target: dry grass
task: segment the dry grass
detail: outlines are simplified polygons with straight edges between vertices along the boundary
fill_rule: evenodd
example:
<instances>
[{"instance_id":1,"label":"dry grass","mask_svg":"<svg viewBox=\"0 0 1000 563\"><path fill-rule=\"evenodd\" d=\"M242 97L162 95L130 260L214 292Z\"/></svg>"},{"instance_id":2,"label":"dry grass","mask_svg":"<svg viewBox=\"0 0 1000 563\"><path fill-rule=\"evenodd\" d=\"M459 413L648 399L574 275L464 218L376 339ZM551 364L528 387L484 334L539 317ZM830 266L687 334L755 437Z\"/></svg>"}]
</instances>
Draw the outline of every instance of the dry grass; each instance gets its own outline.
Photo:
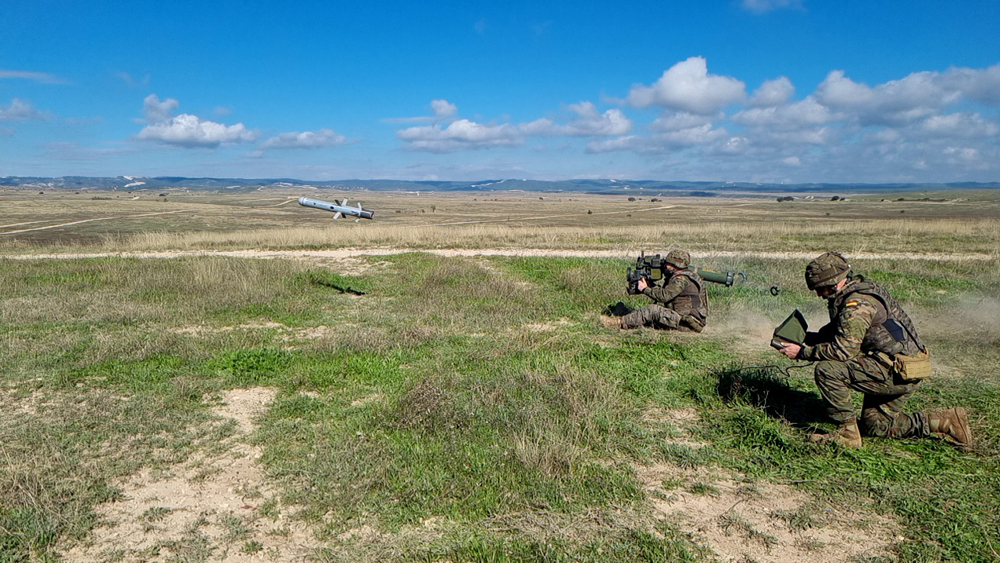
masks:
<instances>
[{"instance_id":1,"label":"dry grass","mask_svg":"<svg viewBox=\"0 0 1000 563\"><path fill-rule=\"evenodd\" d=\"M0 192L4 219L0 225L0 249L27 253L56 249L84 249L103 252L193 250L373 248L432 249L465 248L599 249L630 254L638 250L683 245L700 252L743 250L758 252L807 251L835 247L852 254L876 252L953 252L995 255L1000 247L1000 201L988 190L976 199L954 197L945 203L920 201L800 201L781 204L769 198L722 198L666 197L657 202L642 199L630 202L623 196L583 194L471 193L413 194L385 192L319 194L328 198L363 198L366 206L376 211L375 221L333 221L328 213L283 203L301 194L276 192L264 194L217 194L192 192L159 199L144 196L134 200L109 191L103 200L92 195Z\"/></svg>"}]
</instances>

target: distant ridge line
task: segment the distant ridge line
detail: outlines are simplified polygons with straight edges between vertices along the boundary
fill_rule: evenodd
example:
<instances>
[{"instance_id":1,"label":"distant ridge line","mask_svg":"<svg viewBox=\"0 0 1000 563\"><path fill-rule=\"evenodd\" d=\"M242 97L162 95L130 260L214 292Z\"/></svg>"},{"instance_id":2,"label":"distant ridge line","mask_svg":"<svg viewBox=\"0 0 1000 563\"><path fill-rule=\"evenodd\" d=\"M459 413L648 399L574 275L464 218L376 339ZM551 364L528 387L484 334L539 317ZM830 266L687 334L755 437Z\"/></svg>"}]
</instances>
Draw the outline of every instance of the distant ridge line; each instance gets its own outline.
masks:
<instances>
[{"instance_id":1,"label":"distant ridge line","mask_svg":"<svg viewBox=\"0 0 1000 563\"><path fill-rule=\"evenodd\" d=\"M542 180L520 179L488 179L469 181L428 180L352 179L315 181L286 178L247 179L243 178L198 178L171 176L150 177L128 176L105 177L72 176L50 177L0 176L0 187L46 190L72 189L77 190L162 191L167 190L243 192L272 189L295 190L363 190L380 191L477 192L488 193L518 191L542 193L581 193L629 195L655 197L663 192L675 196L723 196L738 193L765 196L777 193L819 193L842 194L879 193L965 189L1000 189L1000 182L906 183L805 183L792 184L712 181L680 181L601 179Z\"/></svg>"}]
</instances>

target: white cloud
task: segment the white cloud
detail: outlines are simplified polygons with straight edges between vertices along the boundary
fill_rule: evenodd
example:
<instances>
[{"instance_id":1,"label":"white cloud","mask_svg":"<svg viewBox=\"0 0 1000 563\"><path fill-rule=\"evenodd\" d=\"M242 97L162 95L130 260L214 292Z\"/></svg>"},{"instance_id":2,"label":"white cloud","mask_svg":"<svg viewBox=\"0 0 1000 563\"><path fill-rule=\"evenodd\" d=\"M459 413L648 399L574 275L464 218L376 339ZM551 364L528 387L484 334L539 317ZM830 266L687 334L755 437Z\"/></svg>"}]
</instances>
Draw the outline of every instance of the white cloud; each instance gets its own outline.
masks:
<instances>
[{"instance_id":1,"label":"white cloud","mask_svg":"<svg viewBox=\"0 0 1000 563\"><path fill-rule=\"evenodd\" d=\"M431 101L431 106L437 119L449 119L457 113L457 107L455 104L451 103L444 99L439 99Z\"/></svg>"},{"instance_id":2,"label":"white cloud","mask_svg":"<svg viewBox=\"0 0 1000 563\"><path fill-rule=\"evenodd\" d=\"M340 145L346 143L346 137L335 132L329 129L321 129L317 131L291 132L283 133L265 140L259 148L263 149L290 148L316 148Z\"/></svg>"},{"instance_id":3,"label":"white cloud","mask_svg":"<svg viewBox=\"0 0 1000 563\"><path fill-rule=\"evenodd\" d=\"M144 98L144 109L146 126L139 132L137 138L184 147L205 147L214 148L224 144L254 141L257 134L247 129L242 123L230 126L202 119L192 114L171 115L179 105L177 100L170 98L161 102L154 93Z\"/></svg>"},{"instance_id":4,"label":"white cloud","mask_svg":"<svg viewBox=\"0 0 1000 563\"><path fill-rule=\"evenodd\" d=\"M802 0L742 0L741 4L743 8L754 13L760 14L779 9L802 9Z\"/></svg>"},{"instance_id":5,"label":"white cloud","mask_svg":"<svg viewBox=\"0 0 1000 563\"><path fill-rule=\"evenodd\" d=\"M738 178L766 181L944 181L958 178L985 181L1000 177L1000 120L995 109L1000 103L1000 64L983 69L953 68L943 72L918 72L893 80L869 85L850 79L844 71L833 70L813 92L798 100L792 81L785 75L765 81L748 97L743 82L735 78L708 74L705 58L693 57L673 65L654 84L633 86L625 99L605 100L621 106L605 111L590 101L565 106L562 116L550 116L518 123L483 123L467 119L453 120L459 109L442 99L430 103L433 114L420 118L426 125L399 130L396 135L408 149L437 152L519 146L534 136L560 138L544 148L551 153L576 150L580 145L573 138L586 138L585 153L629 152L649 162L644 172L705 179ZM633 107L660 110L657 117L638 121Z\"/></svg>"},{"instance_id":6,"label":"white cloud","mask_svg":"<svg viewBox=\"0 0 1000 563\"><path fill-rule=\"evenodd\" d=\"M592 102L582 102L568 106L569 110L575 113L577 117L566 125L560 125L547 118L543 118L522 125L521 130L528 135L563 136L579 137L586 136L609 136L624 135L632 129L632 123L620 109L612 109L600 114Z\"/></svg>"},{"instance_id":7,"label":"white cloud","mask_svg":"<svg viewBox=\"0 0 1000 563\"><path fill-rule=\"evenodd\" d=\"M833 110L843 112L863 125L883 125L900 126L913 123L926 118L938 112L944 107L959 102L963 92L939 73L921 72L911 74L900 80L893 80L872 88L862 83L858 83L845 76L843 71L837 70L830 73L817 89L815 96L818 101ZM971 85L979 86L980 81L973 79Z\"/></svg>"},{"instance_id":8,"label":"white cloud","mask_svg":"<svg viewBox=\"0 0 1000 563\"><path fill-rule=\"evenodd\" d=\"M397 131L396 136L406 142L411 149L433 152L451 152L464 149L516 146L524 143L523 136L517 127L508 124L492 125L481 124L465 119L460 119L443 128L439 125L412 127Z\"/></svg>"},{"instance_id":9,"label":"white cloud","mask_svg":"<svg viewBox=\"0 0 1000 563\"><path fill-rule=\"evenodd\" d=\"M121 71L115 75L121 80L130 88L139 88L148 86L150 80L150 76L148 73L139 79L133 78L129 72Z\"/></svg>"},{"instance_id":10,"label":"white cloud","mask_svg":"<svg viewBox=\"0 0 1000 563\"><path fill-rule=\"evenodd\" d=\"M660 143L668 146L677 147L688 147L696 145L703 145L729 136L729 133L724 129L714 129L711 123L707 123L697 127L685 128L656 135L654 139Z\"/></svg>"},{"instance_id":11,"label":"white cloud","mask_svg":"<svg viewBox=\"0 0 1000 563\"><path fill-rule=\"evenodd\" d=\"M729 77L708 74L706 60L702 57L693 57L678 63L664 72L660 79L651 86L634 85L626 98L631 105L642 108L655 105L670 109L700 114L708 114L715 113L729 104L743 100L745 96L745 85L742 81Z\"/></svg>"},{"instance_id":12,"label":"white cloud","mask_svg":"<svg viewBox=\"0 0 1000 563\"><path fill-rule=\"evenodd\" d=\"M751 148L751 142L745 137L731 137L724 143L717 147L717 152L724 154L739 155L746 154Z\"/></svg>"},{"instance_id":13,"label":"white cloud","mask_svg":"<svg viewBox=\"0 0 1000 563\"><path fill-rule=\"evenodd\" d=\"M631 135L616 138L596 141L592 141L587 144L585 151L588 153L604 153L608 152L632 150L640 151L648 142L647 138Z\"/></svg>"},{"instance_id":14,"label":"white cloud","mask_svg":"<svg viewBox=\"0 0 1000 563\"><path fill-rule=\"evenodd\" d=\"M23 79L30 80L41 83L56 84L63 83L60 79L53 74L41 72L6 70L0 69L0 79Z\"/></svg>"},{"instance_id":15,"label":"white cloud","mask_svg":"<svg viewBox=\"0 0 1000 563\"><path fill-rule=\"evenodd\" d=\"M14 97L9 107L0 106L0 121L25 121L35 119L45 119L46 114L36 109L29 103Z\"/></svg>"},{"instance_id":16,"label":"white cloud","mask_svg":"<svg viewBox=\"0 0 1000 563\"><path fill-rule=\"evenodd\" d=\"M458 110L456 105L444 99L437 99L432 101L430 105L434 115L430 116L401 117L393 118L385 118L381 120L388 123L397 123L401 124L410 123L436 123L449 121L456 115Z\"/></svg>"},{"instance_id":17,"label":"white cloud","mask_svg":"<svg viewBox=\"0 0 1000 563\"><path fill-rule=\"evenodd\" d=\"M756 90L748 103L751 107L773 107L782 105L786 103L794 93L794 87L791 82L787 77L779 77L778 79L766 81Z\"/></svg>"},{"instance_id":18,"label":"white cloud","mask_svg":"<svg viewBox=\"0 0 1000 563\"><path fill-rule=\"evenodd\" d=\"M952 88L960 92L971 100L988 105L1000 105L1000 63L984 69L958 68L950 69L942 75L941 82L948 88Z\"/></svg>"},{"instance_id":19,"label":"white cloud","mask_svg":"<svg viewBox=\"0 0 1000 563\"><path fill-rule=\"evenodd\" d=\"M813 98L809 97L799 102L773 107L757 107L737 112L731 118L734 122L744 125L769 129L794 130L828 123L834 120L834 116L827 107L819 103Z\"/></svg>"},{"instance_id":20,"label":"white cloud","mask_svg":"<svg viewBox=\"0 0 1000 563\"><path fill-rule=\"evenodd\" d=\"M590 137L623 135L631 130L633 124L620 109L613 109L600 113L592 102L581 102L567 107L576 117L567 124L559 124L548 118L541 118L527 123L490 125L479 123L466 119L459 119L444 127L440 124L407 128L397 131L397 137L406 142L409 149L433 152L451 152L467 149L478 149L522 145L526 136L545 136ZM449 115L457 112L457 107L443 100L436 100L435 110L442 115Z\"/></svg>"},{"instance_id":21,"label":"white cloud","mask_svg":"<svg viewBox=\"0 0 1000 563\"><path fill-rule=\"evenodd\" d=\"M167 121L171 118L173 112L179 107L179 103L176 99L170 98L161 102L156 94L150 94L144 100L144 107L143 112L145 116L145 122L150 124L161 123Z\"/></svg>"},{"instance_id":22,"label":"white cloud","mask_svg":"<svg viewBox=\"0 0 1000 563\"><path fill-rule=\"evenodd\" d=\"M692 114L687 112L675 112L673 113L667 113L660 116L650 124L649 130L659 132L669 132L700 127L712 123L713 117L709 116ZM715 117L720 118L724 117L721 113Z\"/></svg>"},{"instance_id":23,"label":"white cloud","mask_svg":"<svg viewBox=\"0 0 1000 563\"><path fill-rule=\"evenodd\" d=\"M956 113L952 114L931 116L920 125L920 129L936 137L969 138L975 138L994 137L1000 133L1000 125L985 119L977 113Z\"/></svg>"}]
</instances>

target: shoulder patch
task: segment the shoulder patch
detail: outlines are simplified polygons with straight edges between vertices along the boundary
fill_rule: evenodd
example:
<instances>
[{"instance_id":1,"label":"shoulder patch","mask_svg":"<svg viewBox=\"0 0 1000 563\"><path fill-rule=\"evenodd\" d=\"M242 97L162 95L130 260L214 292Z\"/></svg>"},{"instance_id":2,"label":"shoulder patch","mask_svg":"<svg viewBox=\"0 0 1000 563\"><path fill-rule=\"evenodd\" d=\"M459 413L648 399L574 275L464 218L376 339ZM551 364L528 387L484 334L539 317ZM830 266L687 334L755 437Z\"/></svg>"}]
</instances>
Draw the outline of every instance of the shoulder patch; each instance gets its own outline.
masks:
<instances>
[{"instance_id":1,"label":"shoulder patch","mask_svg":"<svg viewBox=\"0 0 1000 563\"><path fill-rule=\"evenodd\" d=\"M851 300L847 302L846 302L844 306L854 308L852 307L857 307L859 303L859 301L855 300Z\"/></svg>"}]
</instances>

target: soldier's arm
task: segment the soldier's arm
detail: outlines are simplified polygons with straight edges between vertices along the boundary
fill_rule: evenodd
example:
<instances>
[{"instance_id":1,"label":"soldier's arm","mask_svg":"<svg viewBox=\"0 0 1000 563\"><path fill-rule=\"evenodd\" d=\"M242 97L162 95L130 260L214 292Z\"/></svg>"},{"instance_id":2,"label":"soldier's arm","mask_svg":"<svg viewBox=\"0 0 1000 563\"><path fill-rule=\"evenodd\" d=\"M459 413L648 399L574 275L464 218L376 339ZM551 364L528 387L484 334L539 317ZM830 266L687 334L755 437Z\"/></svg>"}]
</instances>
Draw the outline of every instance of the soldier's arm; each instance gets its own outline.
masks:
<instances>
[{"instance_id":1,"label":"soldier's arm","mask_svg":"<svg viewBox=\"0 0 1000 563\"><path fill-rule=\"evenodd\" d=\"M673 275L665 286L661 287L649 287L642 292L657 302L665 304L671 301L686 289L690 281L686 276L680 275Z\"/></svg>"},{"instance_id":2,"label":"soldier's arm","mask_svg":"<svg viewBox=\"0 0 1000 563\"><path fill-rule=\"evenodd\" d=\"M837 325L833 321L821 327L818 331L812 332L807 332L805 340L805 345L815 345L832 341L836 334Z\"/></svg>"},{"instance_id":3,"label":"soldier's arm","mask_svg":"<svg viewBox=\"0 0 1000 563\"><path fill-rule=\"evenodd\" d=\"M876 305L866 296L849 298L833 323L832 339L830 341L803 347L797 358L812 361L826 360L848 361L861 355L861 343L873 320L878 310Z\"/></svg>"}]
</instances>

